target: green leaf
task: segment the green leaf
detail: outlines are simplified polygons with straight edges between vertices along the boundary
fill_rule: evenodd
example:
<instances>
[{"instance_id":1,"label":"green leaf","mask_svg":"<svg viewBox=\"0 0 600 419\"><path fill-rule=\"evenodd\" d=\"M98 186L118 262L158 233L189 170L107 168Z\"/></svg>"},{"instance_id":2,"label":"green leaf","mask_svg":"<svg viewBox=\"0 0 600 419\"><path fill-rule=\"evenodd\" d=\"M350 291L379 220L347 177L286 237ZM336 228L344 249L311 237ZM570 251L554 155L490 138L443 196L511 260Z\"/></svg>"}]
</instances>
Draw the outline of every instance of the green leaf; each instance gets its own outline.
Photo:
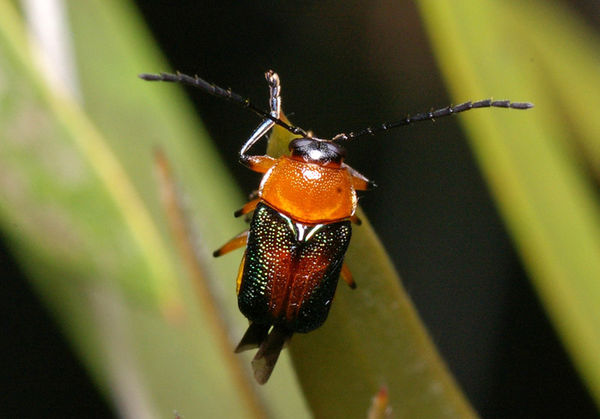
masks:
<instances>
[{"instance_id":1,"label":"green leaf","mask_svg":"<svg viewBox=\"0 0 600 419\"><path fill-rule=\"evenodd\" d=\"M453 96L458 100L491 96L535 102L535 108L527 112L481 112L468 118L467 132L498 205L536 288L567 348L596 401L600 404L600 254L600 203L591 173L597 175L600 165L600 121L588 112L600 106L600 85L598 75L600 64L600 38L567 9L560 8L560 3L477 0L460 2L421 0L419 4L436 54Z\"/></svg>"},{"instance_id":2,"label":"green leaf","mask_svg":"<svg viewBox=\"0 0 600 419\"><path fill-rule=\"evenodd\" d=\"M363 417L372 398L383 385L388 389L390 406L395 417L458 417L463 418L476 416L446 368L419 318L388 257L364 216L360 214L364 224L354 228L352 241L346 260L357 282L357 290L351 290L342 282L339 286L328 320L321 328L309 334L294 336L290 346L297 372L307 398L315 414L320 417Z\"/></svg>"},{"instance_id":3,"label":"green leaf","mask_svg":"<svg viewBox=\"0 0 600 419\"><path fill-rule=\"evenodd\" d=\"M7 1L0 1L0 185L0 224L15 254L40 295L47 302L104 391L123 415L134 417L170 417L174 408L187 417L263 417L266 409L276 416L307 417L305 407L284 358L272 387L258 392L250 380L240 382L238 368L248 377L248 360L236 356L237 365L228 361L234 342L224 351L202 304L198 302L169 235L154 176L153 151L159 145L176 165L176 174L182 182L202 243L199 250L215 297L225 309L219 314L231 325L231 335L242 336L245 320L237 313L234 290L237 261L213 261L209 251L245 227L230 212L242 201L178 89L147 84L135 77L140 72L166 69L166 65L152 46L152 40L127 2L95 0L69 3L68 15L80 85L81 103L53 88L32 60L24 20Z\"/></svg>"}]
</instances>

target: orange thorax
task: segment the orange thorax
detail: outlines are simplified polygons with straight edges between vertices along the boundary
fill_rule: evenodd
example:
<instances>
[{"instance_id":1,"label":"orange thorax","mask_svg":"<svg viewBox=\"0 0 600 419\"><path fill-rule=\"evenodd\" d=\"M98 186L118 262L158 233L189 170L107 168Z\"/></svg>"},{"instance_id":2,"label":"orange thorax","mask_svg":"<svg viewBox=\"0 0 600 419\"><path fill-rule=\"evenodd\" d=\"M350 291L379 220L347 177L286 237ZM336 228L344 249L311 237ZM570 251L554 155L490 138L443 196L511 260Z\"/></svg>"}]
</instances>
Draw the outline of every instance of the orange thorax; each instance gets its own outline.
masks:
<instances>
[{"instance_id":1,"label":"orange thorax","mask_svg":"<svg viewBox=\"0 0 600 419\"><path fill-rule=\"evenodd\" d=\"M357 201L355 191L350 173L344 167L334 168L321 166L317 164L298 161L282 156L265 175L260 185L259 194L261 198L274 208L297 221L312 224L333 222L348 218L353 215L356 209Z\"/></svg>"}]
</instances>

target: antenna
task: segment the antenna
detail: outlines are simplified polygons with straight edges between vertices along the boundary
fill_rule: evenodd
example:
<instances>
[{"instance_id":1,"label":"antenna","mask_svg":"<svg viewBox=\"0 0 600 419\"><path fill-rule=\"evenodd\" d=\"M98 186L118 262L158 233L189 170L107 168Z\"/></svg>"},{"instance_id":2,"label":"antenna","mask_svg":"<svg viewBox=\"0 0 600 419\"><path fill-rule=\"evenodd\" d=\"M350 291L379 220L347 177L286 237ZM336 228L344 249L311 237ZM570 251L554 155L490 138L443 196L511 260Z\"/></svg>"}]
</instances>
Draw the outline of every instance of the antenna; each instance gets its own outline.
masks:
<instances>
[{"instance_id":1,"label":"antenna","mask_svg":"<svg viewBox=\"0 0 600 419\"><path fill-rule=\"evenodd\" d=\"M521 110L525 110L533 107L534 105L528 102L513 102L506 100L493 101L492 99L480 100L482 101L473 102L469 101L455 106L450 106L424 113L420 113L412 116L409 115L405 118L399 121L368 127L356 132L351 132L347 134L341 133L333 137L332 141L346 141L367 135L371 135L394 128L411 124L417 122L432 120L443 117L452 115L473 109L494 107L503 108L509 108Z\"/></svg>"},{"instance_id":2,"label":"antenna","mask_svg":"<svg viewBox=\"0 0 600 419\"><path fill-rule=\"evenodd\" d=\"M280 119L273 116L268 112L262 110L252 104L250 100L239 95L233 92L229 89L225 89L204 80L196 76L191 76L178 72L174 74L162 72L158 74L150 74L144 73L139 75L140 78L147 81L161 81L178 83L194 87L214 96L233 102L251 111L265 119L267 119L289 131L293 134L308 137L308 133L300 127L290 125Z\"/></svg>"},{"instance_id":3,"label":"antenna","mask_svg":"<svg viewBox=\"0 0 600 419\"><path fill-rule=\"evenodd\" d=\"M463 112L473 109L494 107L524 110L532 108L534 104L527 102L512 102L508 100L497 100L488 99L474 102L470 101L457 105L408 116L400 121L384 123L348 133L340 133L334 136L330 141L347 141L367 135L374 135L383 131L417 122L433 120ZM196 76L191 76L178 72L174 74L162 72L158 74L149 74L145 73L138 75L142 79L148 81L161 81L178 83L194 87L214 96L233 102L267 120L284 128L293 134L305 137L313 137L308 132L297 126L290 125L272 114L253 105L249 99L231 91L220 87ZM271 93L271 98L279 99L279 82L277 78L276 85L270 87L277 89ZM275 73L269 70L266 75L269 82L269 75L277 77ZM249 144L254 144L256 139ZM245 149L250 147L245 145Z\"/></svg>"}]
</instances>

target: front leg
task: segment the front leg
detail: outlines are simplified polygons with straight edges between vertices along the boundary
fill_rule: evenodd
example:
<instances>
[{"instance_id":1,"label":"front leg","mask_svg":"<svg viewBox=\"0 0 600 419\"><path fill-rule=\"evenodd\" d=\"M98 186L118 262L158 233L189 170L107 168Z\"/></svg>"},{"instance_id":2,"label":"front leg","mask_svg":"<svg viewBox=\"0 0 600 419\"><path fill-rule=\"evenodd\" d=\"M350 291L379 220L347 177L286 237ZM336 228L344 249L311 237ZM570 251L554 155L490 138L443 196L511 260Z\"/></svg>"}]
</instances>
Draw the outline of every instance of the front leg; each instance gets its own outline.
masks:
<instances>
[{"instance_id":1,"label":"front leg","mask_svg":"<svg viewBox=\"0 0 600 419\"><path fill-rule=\"evenodd\" d=\"M252 155L240 155L240 162L251 170L260 173L266 173L278 160L266 155L262 156Z\"/></svg>"},{"instance_id":2,"label":"front leg","mask_svg":"<svg viewBox=\"0 0 600 419\"><path fill-rule=\"evenodd\" d=\"M269 102L270 106L270 116L275 119L279 120L281 113L281 87L278 75L270 69L264 74L269 86L270 98ZM248 150L273 127L275 123L272 119L267 119L262 122L245 143L239 153L239 159L242 164L249 166L248 162L251 157L247 155Z\"/></svg>"}]
</instances>

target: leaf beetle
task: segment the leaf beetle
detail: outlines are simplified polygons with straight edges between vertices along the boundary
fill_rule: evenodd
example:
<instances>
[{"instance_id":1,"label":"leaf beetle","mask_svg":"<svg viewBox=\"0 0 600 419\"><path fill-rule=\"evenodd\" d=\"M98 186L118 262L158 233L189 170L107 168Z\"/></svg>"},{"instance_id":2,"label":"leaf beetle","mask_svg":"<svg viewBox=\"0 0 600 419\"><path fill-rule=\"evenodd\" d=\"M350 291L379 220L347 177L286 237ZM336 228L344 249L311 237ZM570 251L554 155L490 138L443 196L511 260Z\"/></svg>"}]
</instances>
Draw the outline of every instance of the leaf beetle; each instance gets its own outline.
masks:
<instances>
[{"instance_id":1,"label":"leaf beetle","mask_svg":"<svg viewBox=\"0 0 600 419\"><path fill-rule=\"evenodd\" d=\"M355 213L357 206L357 192L374 188L374 183L344 162L346 151L337 143L421 121L432 120L473 109L494 107L518 109L530 109L533 105L527 102L494 101L490 99L464 103L410 116L395 122L385 123L349 133L341 133L330 139L318 138L299 127L291 125L281 115L281 87L278 75L270 69L265 74L270 93L270 108L268 112L254 106L250 100L199 78L180 73L139 74L143 80L174 82L192 86L212 95L236 103L260 116L264 120L247 140L239 152L239 161L251 170L263 174L256 198L252 199L236 212L235 217L253 212L248 230L238 235L214 252L215 258L245 245L236 283L239 310L248 318L250 325L235 350L237 352L259 348L252 362L255 378L262 385L268 380L284 345L294 333L307 333L321 326L327 318L340 276L352 288L357 287L343 259L351 239L351 223L361 224ZM289 144L290 154L278 158L248 154L251 147L268 133L277 124L297 136Z\"/></svg>"}]
</instances>

